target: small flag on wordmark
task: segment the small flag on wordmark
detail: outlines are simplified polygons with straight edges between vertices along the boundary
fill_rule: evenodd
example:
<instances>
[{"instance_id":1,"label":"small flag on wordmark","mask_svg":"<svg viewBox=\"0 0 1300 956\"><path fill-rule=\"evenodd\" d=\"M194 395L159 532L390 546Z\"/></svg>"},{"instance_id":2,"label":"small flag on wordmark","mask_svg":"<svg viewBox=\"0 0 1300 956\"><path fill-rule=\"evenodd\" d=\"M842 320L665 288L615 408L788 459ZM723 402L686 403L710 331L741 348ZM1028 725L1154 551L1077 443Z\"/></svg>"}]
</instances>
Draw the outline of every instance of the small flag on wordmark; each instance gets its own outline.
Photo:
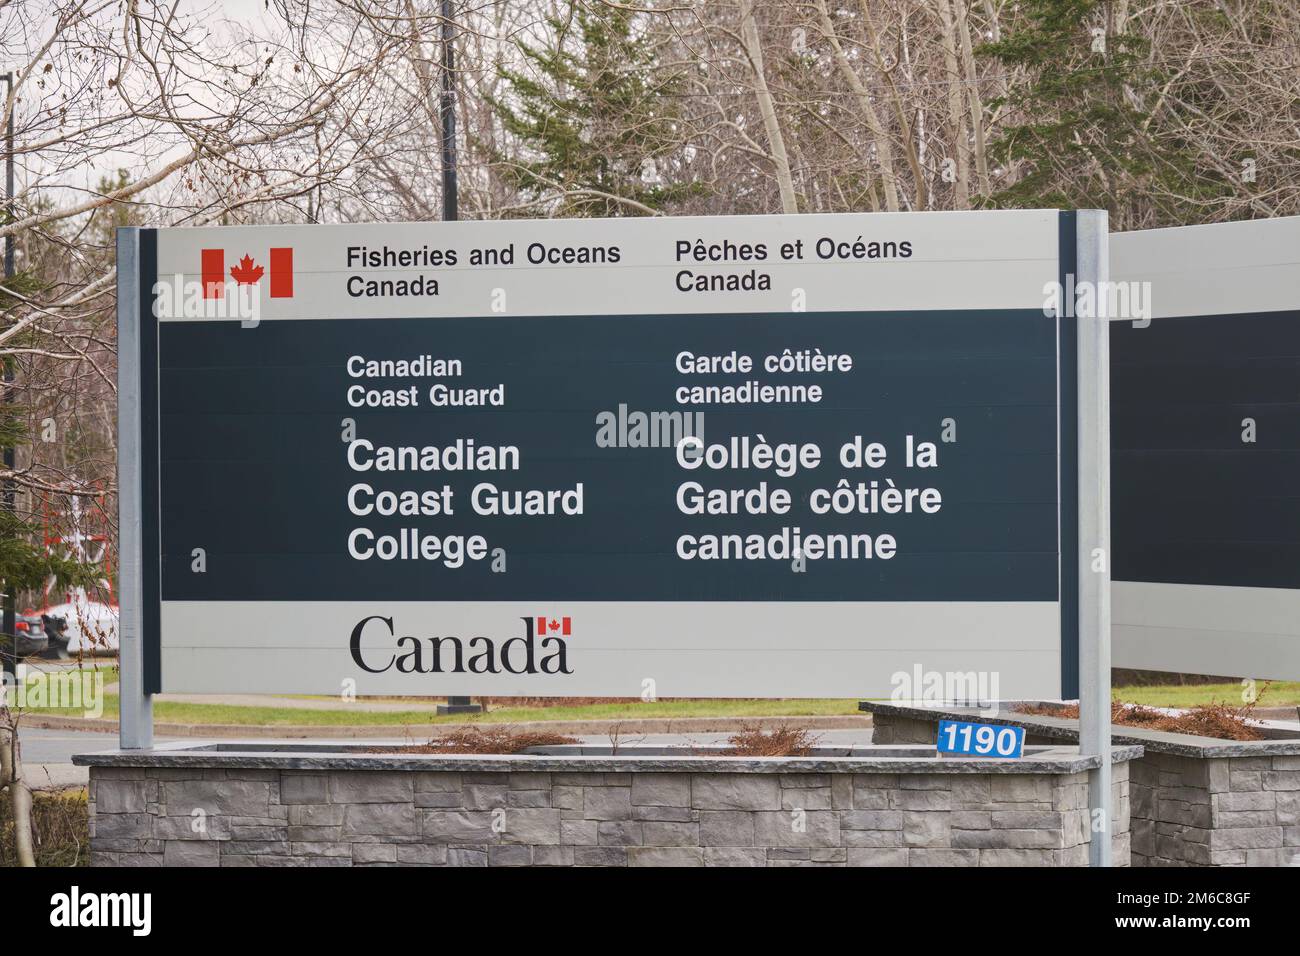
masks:
<instances>
[{"instance_id":1,"label":"small flag on wordmark","mask_svg":"<svg viewBox=\"0 0 1300 956\"><path fill-rule=\"evenodd\" d=\"M553 634L557 632L563 636L571 636L571 617L557 618L537 617L537 636L545 636L549 633Z\"/></svg>"}]
</instances>

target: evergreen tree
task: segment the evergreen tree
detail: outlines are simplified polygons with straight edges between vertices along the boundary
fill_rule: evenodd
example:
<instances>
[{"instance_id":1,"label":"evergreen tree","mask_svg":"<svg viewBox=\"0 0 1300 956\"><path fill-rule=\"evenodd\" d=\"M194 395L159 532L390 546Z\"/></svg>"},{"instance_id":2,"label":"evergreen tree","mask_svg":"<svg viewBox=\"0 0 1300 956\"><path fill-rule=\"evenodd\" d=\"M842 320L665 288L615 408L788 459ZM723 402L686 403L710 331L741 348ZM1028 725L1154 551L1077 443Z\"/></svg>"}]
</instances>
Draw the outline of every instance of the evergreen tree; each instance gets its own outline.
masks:
<instances>
[{"instance_id":1,"label":"evergreen tree","mask_svg":"<svg viewBox=\"0 0 1300 956\"><path fill-rule=\"evenodd\" d=\"M633 31L630 13L609 8L596 13L580 6L571 22L550 19L548 34L556 38L552 47L520 47L526 65L519 70L499 69L509 93L488 100L518 148L518 155L495 155L497 171L523 195L539 201L555 199L557 216L597 217L639 215L659 210L697 191L694 183L674 184L667 181L675 150L679 147L675 104L680 92L677 79L659 67L651 45Z\"/></svg>"},{"instance_id":2,"label":"evergreen tree","mask_svg":"<svg viewBox=\"0 0 1300 956\"><path fill-rule=\"evenodd\" d=\"M1010 207L1104 208L1110 212L1113 228L1140 221L1153 204L1175 205L1193 198L1223 194L1225 185L1197 172L1193 150L1175 140L1156 141L1147 121L1147 101L1154 101L1162 78L1146 66L1147 41L1132 34L1111 35L1106 32L1108 4L1105 0L1021 0L1020 17L1000 42L985 44L980 52L1010 70L1023 69L1029 78L993 106L1008 105L1018 121L1004 127L991 144L991 156L1008 167L1015 166L1020 174L1014 184L990 197L988 205ZM1161 209L1157 218L1168 219L1175 209Z\"/></svg>"}]
</instances>

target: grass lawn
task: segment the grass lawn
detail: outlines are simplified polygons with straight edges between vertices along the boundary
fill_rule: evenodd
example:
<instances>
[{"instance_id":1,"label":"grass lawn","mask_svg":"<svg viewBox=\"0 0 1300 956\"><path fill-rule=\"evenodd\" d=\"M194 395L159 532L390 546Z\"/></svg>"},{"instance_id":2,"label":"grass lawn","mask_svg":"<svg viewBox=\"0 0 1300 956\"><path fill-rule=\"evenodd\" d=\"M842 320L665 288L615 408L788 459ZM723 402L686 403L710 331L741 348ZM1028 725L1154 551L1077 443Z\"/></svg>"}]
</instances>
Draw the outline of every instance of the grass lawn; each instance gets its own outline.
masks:
<instances>
[{"instance_id":1,"label":"grass lawn","mask_svg":"<svg viewBox=\"0 0 1300 956\"><path fill-rule=\"evenodd\" d=\"M613 722L647 718L808 716L857 715L857 698L763 700L704 699L664 701L652 703L628 702L546 707L502 707L480 716L436 716L424 709L377 712L350 709L320 710L271 706L251 706L163 701L155 701L154 718L158 723L219 724L254 726L386 726L397 727L479 722L506 723L545 720ZM1243 688L1237 682L1224 684L1127 686L1114 688L1113 696L1122 701L1164 707L1187 707L1221 701L1240 707ZM1300 682L1259 682L1260 707L1300 706ZM118 713L118 695L105 695L103 717L115 720ZM27 712L80 717L80 710L29 707Z\"/></svg>"},{"instance_id":2,"label":"grass lawn","mask_svg":"<svg viewBox=\"0 0 1300 956\"><path fill-rule=\"evenodd\" d=\"M1239 683L1195 685L1164 685L1117 687L1113 689L1113 698L1133 703L1164 707L1188 707L1219 702L1225 702L1232 706L1243 706L1243 686ZM1300 682L1275 681L1270 683L1260 681L1255 684L1259 707L1300 706Z\"/></svg>"},{"instance_id":3,"label":"grass lawn","mask_svg":"<svg viewBox=\"0 0 1300 956\"><path fill-rule=\"evenodd\" d=\"M265 726L394 726L481 722L499 723L544 720L584 720L611 721L650 718L732 716L749 717L778 716L849 715L857 714L857 699L750 700L715 700L711 699L588 705L564 707L524 707L495 709L482 716L449 715L438 717L426 711L375 712L358 710L316 710L276 707L255 707L158 701L154 705L155 722L226 724ZM106 694L103 717L116 719L118 712L118 696ZM26 712L78 716L79 711L50 708L33 708Z\"/></svg>"}]
</instances>

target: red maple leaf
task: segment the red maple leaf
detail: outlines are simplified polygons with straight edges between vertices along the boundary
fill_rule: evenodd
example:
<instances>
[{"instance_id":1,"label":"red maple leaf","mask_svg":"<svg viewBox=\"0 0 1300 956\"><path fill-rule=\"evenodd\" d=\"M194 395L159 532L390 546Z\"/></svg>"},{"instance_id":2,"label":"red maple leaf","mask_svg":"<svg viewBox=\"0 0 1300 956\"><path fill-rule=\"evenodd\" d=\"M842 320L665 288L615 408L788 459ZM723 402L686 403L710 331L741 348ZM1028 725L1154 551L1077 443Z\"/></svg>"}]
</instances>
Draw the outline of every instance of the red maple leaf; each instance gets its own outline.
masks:
<instances>
[{"instance_id":1,"label":"red maple leaf","mask_svg":"<svg viewBox=\"0 0 1300 956\"><path fill-rule=\"evenodd\" d=\"M258 282L264 273L263 267L255 264L254 260L249 255L244 255L239 261L238 265L230 270L231 276L240 284L254 284Z\"/></svg>"}]
</instances>

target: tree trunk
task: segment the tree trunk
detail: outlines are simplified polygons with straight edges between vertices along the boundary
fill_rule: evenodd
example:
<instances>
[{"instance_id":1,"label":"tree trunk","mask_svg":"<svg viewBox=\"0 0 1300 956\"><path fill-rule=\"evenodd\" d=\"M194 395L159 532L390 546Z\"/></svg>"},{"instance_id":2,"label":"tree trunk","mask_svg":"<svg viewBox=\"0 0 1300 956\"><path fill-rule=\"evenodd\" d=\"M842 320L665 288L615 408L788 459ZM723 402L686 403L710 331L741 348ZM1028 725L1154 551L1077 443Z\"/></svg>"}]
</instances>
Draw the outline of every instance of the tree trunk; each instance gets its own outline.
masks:
<instances>
[{"instance_id":1,"label":"tree trunk","mask_svg":"<svg viewBox=\"0 0 1300 956\"><path fill-rule=\"evenodd\" d=\"M962 91L962 76L958 65L956 28L949 0L935 0L943 33L942 47L947 81L947 105L953 155L956 164L955 199L954 207L963 210L970 208L969 195L969 164L967 156L965 113Z\"/></svg>"},{"instance_id":2,"label":"tree trunk","mask_svg":"<svg viewBox=\"0 0 1300 956\"><path fill-rule=\"evenodd\" d=\"M889 138L876 112L869 94L856 71L846 56L829 16L826 0L818 0L817 9L823 32L829 42L837 66L854 95L872 136L881 170L882 187L886 209L895 213L900 210L896 177L893 164L893 149ZM874 202L874 187L872 187L872 198Z\"/></svg>"},{"instance_id":3,"label":"tree trunk","mask_svg":"<svg viewBox=\"0 0 1300 956\"><path fill-rule=\"evenodd\" d=\"M984 108L977 82L977 73L969 22L969 12L966 0L953 0L956 12L956 22L960 43L960 49L974 138L974 154L980 193L987 195L991 192L985 140L984 119Z\"/></svg>"},{"instance_id":4,"label":"tree trunk","mask_svg":"<svg viewBox=\"0 0 1300 956\"><path fill-rule=\"evenodd\" d=\"M0 726L0 783L9 789L14 826L16 852L19 867L35 867L31 818L32 796L23 779L16 729L11 726Z\"/></svg>"},{"instance_id":5,"label":"tree trunk","mask_svg":"<svg viewBox=\"0 0 1300 956\"><path fill-rule=\"evenodd\" d=\"M893 109L905 155L913 176L915 201L914 209L919 210L925 207L925 185L916 147L912 140L912 131L902 99L892 73L901 66L901 55L892 66L887 66L878 33L871 18L871 13L866 0L860 0L864 23L875 59L878 72L882 75L888 88Z\"/></svg>"},{"instance_id":6,"label":"tree trunk","mask_svg":"<svg viewBox=\"0 0 1300 956\"><path fill-rule=\"evenodd\" d=\"M782 213L794 213L798 212L790 164L771 93L765 79L763 56L759 34L754 15L754 0L743 0L741 7L743 42L754 76L755 89L774 167L781 199Z\"/></svg>"}]
</instances>

